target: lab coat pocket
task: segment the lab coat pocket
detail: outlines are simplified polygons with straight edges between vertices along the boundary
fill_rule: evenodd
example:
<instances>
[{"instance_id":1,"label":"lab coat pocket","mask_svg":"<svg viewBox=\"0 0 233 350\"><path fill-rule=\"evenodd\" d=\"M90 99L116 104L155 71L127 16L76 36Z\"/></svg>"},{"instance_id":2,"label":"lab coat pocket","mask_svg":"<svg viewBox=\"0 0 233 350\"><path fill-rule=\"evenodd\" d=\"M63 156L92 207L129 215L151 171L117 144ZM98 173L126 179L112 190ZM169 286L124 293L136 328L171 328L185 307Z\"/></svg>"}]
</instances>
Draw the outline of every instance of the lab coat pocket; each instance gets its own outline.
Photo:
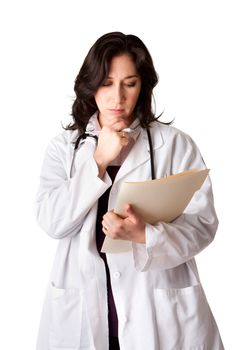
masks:
<instances>
[{"instance_id":1,"label":"lab coat pocket","mask_svg":"<svg viewBox=\"0 0 233 350\"><path fill-rule=\"evenodd\" d=\"M197 283L197 285L179 289L154 289L155 312L156 322L161 349L165 350L196 349L203 349L203 346L207 346L210 333L210 327L211 313L203 291L201 285Z\"/></svg>"},{"instance_id":2,"label":"lab coat pocket","mask_svg":"<svg viewBox=\"0 0 233 350\"><path fill-rule=\"evenodd\" d=\"M78 289L74 288L67 289L57 288L53 283L51 286L51 313L50 336L50 344L51 350L75 350L79 349L82 315L82 304L81 295Z\"/></svg>"}]
</instances>

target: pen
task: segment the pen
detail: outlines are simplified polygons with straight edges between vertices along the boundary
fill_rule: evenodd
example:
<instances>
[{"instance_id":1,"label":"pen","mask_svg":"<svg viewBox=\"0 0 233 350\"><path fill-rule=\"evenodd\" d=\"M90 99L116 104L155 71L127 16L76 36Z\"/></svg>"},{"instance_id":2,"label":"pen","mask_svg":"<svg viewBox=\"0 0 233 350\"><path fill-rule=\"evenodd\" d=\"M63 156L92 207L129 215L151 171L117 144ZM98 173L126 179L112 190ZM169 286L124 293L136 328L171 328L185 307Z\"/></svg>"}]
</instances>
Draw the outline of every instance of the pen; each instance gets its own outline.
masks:
<instances>
[{"instance_id":1,"label":"pen","mask_svg":"<svg viewBox=\"0 0 233 350\"><path fill-rule=\"evenodd\" d=\"M120 131L128 134L129 134L134 132L135 130L131 128L125 128Z\"/></svg>"}]
</instances>

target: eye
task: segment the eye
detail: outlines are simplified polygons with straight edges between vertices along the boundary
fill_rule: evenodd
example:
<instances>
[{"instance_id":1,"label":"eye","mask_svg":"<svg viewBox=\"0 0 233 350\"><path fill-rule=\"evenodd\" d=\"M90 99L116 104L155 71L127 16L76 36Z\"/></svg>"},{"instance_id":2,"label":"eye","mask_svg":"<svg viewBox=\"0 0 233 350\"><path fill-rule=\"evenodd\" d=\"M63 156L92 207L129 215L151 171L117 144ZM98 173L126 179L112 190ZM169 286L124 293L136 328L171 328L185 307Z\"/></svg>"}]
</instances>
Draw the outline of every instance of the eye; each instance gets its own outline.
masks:
<instances>
[{"instance_id":1,"label":"eye","mask_svg":"<svg viewBox=\"0 0 233 350\"><path fill-rule=\"evenodd\" d=\"M128 87L132 87L136 86L136 81L132 81L134 82L127 83L126 86Z\"/></svg>"},{"instance_id":2,"label":"eye","mask_svg":"<svg viewBox=\"0 0 233 350\"><path fill-rule=\"evenodd\" d=\"M104 81L102 85L103 86L109 86L113 83L110 81Z\"/></svg>"}]
</instances>

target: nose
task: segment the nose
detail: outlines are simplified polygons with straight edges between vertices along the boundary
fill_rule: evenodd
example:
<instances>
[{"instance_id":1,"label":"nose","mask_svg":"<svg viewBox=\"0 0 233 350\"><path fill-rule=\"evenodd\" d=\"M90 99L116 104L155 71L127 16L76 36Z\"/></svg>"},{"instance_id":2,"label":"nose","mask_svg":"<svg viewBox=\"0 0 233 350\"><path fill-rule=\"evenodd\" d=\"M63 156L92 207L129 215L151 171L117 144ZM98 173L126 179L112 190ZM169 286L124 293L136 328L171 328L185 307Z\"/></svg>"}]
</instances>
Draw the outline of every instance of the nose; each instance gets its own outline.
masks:
<instances>
[{"instance_id":1,"label":"nose","mask_svg":"<svg viewBox=\"0 0 233 350\"><path fill-rule=\"evenodd\" d=\"M114 98L114 102L115 104L119 104L123 102L125 98L124 91L121 85L117 85L119 86L115 86L113 98Z\"/></svg>"}]
</instances>

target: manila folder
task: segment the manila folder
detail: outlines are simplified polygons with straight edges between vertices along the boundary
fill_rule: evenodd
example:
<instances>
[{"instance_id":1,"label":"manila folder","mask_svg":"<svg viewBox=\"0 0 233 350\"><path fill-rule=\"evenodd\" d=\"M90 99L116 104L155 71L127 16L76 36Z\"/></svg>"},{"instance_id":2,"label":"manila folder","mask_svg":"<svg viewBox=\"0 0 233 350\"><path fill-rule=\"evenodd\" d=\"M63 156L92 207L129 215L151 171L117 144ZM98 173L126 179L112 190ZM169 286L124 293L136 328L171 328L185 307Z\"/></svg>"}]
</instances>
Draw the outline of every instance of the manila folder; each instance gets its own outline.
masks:
<instances>
[{"instance_id":1,"label":"manila folder","mask_svg":"<svg viewBox=\"0 0 233 350\"><path fill-rule=\"evenodd\" d=\"M121 186L116 201L114 212L125 218L124 207L127 204L131 204L137 214L141 216L146 223L155 224L160 221L166 222L170 222L177 218L180 214L181 215L191 200L195 192L201 187L209 172L209 169L198 170L194 169L159 179L143 181L141 182L124 182ZM125 252L132 249L132 242L123 240L114 240L106 236L101 251L110 253Z\"/></svg>"}]
</instances>

